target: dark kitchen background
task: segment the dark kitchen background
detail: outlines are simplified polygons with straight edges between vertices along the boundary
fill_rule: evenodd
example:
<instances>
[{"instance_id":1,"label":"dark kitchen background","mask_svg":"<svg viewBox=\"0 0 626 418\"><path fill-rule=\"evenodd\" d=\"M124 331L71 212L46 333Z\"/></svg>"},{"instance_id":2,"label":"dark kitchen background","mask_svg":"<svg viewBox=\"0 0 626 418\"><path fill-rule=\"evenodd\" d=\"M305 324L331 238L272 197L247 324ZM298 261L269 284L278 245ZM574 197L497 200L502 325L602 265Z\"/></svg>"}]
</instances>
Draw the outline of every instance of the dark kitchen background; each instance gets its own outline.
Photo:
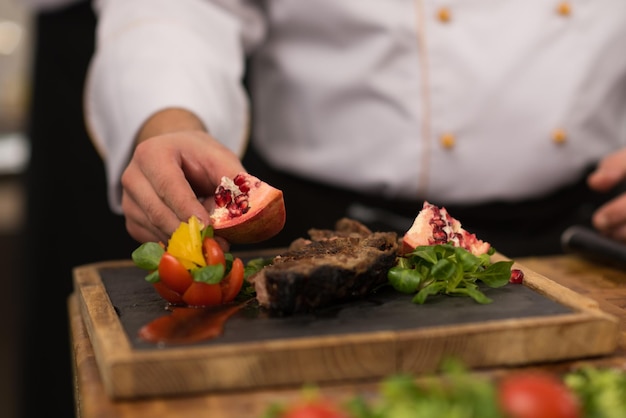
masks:
<instances>
[{"instance_id":1,"label":"dark kitchen background","mask_svg":"<svg viewBox=\"0 0 626 418\"><path fill-rule=\"evenodd\" d=\"M21 241L25 220L25 199L23 179L23 172L28 162L29 152L29 144L25 134L25 116L30 79L31 29L31 21L30 14L18 0L0 0L0 286L2 298L0 305L0 404L2 411L0 415L10 418L17 416L19 367L18 358L18 338L20 330L19 316L20 306L21 278L19 260L21 256Z\"/></svg>"},{"instance_id":2,"label":"dark kitchen background","mask_svg":"<svg viewBox=\"0 0 626 418\"><path fill-rule=\"evenodd\" d=\"M95 18L89 0L0 0L0 286L2 298L0 305L0 417L38 417L42 406L54 416L70 417L74 415L67 299L72 290L72 269L76 266L104 260L128 258L137 245L125 232L123 217L112 214L107 205L104 170L101 160L88 138L82 114L83 81L93 49ZM31 6L36 3L45 6L37 12Z\"/></svg>"}]
</instances>

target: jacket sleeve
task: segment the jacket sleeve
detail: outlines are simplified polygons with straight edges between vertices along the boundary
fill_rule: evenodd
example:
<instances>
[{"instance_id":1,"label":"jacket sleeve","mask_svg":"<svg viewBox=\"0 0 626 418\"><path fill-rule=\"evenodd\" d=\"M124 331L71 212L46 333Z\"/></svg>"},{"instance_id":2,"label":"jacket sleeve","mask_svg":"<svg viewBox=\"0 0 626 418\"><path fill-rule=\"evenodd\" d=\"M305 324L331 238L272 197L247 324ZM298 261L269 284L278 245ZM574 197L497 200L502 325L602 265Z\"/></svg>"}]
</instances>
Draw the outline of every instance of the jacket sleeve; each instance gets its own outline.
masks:
<instances>
[{"instance_id":1,"label":"jacket sleeve","mask_svg":"<svg viewBox=\"0 0 626 418\"><path fill-rule=\"evenodd\" d=\"M249 116L248 101L242 81L246 53L263 38L264 24L261 13L243 0L178 0L101 0L94 3L98 19L95 51L89 70L85 88L85 116L88 129L94 144L105 160L110 207L116 212L121 212L121 189L120 178L133 151L135 138L142 124L153 114L166 108L174 107L187 109L198 116L213 136L234 151L242 153L246 143Z\"/></svg>"}]
</instances>

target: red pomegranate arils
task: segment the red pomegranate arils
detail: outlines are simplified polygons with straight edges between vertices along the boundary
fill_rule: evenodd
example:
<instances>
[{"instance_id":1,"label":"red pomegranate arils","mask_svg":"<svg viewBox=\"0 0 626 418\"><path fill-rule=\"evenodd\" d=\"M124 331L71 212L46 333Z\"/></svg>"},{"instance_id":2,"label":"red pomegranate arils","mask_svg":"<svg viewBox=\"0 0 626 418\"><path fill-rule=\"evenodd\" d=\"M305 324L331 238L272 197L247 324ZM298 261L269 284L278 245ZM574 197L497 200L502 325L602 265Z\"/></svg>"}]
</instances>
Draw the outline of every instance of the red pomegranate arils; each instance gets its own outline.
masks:
<instances>
[{"instance_id":1,"label":"red pomegranate arils","mask_svg":"<svg viewBox=\"0 0 626 418\"><path fill-rule=\"evenodd\" d=\"M232 243L257 243L272 237L282 230L285 224L286 214L282 191L245 172L241 172L232 178L223 176L215 190L214 199L208 201L205 205L210 212L210 219L216 235L221 237Z\"/></svg>"},{"instance_id":2,"label":"red pomegranate arils","mask_svg":"<svg viewBox=\"0 0 626 418\"><path fill-rule=\"evenodd\" d=\"M486 254L490 249L492 245L477 238L475 234L469 232L464 229L459 221L450 215L444 207L438 207L424 200L423 208L418 214L413 224L403 237L402 253L407 253L414 250L417 246L424 245L450 244L459 247L464 248L476 255Z\"/></svg>"},{"instance_id":3,"label":"red pomegranate arils","mask_svg":"<svg viewBox=\"0 0 626 418\"><path fill-rule=\"evenodd\" d=\"M523 271L519 269L512 269L511 272L511 276L509 280L510 283L515 284L519 284L523 283L524 275Z\"/></svg>"}]
</instances>

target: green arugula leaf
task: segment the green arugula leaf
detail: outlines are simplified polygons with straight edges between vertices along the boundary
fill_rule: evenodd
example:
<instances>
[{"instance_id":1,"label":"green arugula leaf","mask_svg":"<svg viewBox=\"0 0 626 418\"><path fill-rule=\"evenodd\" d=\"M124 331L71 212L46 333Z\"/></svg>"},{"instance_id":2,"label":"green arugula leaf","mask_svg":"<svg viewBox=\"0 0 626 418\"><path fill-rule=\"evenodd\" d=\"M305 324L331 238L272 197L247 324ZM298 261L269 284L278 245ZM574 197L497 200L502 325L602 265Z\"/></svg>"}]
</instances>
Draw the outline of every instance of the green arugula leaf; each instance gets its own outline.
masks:
<instances>
[{"instance_id":1,"label":"green arugula leaf","mask_svg":"<svg viewBox=\"0 0 626 418\"><path fill-rule=\"evenodd\" d=\"M433 264L437 262L441 258L437 251L437 246L419 246L409 255L411 255L422 259L429 263Z\"/></svg>"},{"instance_id":2,"label":"green arugula leaf","mask_svg":"<svg viewBox=\"0 0 626 418\"><path fill-rule=\"evenodd\" d=\"M416 295L412 298L413 303L423 304L431 296L441 293L451 295L466 296L481 304L492 303L491 299L482 292L476 282L479 281L492 288L500 287L506 285L510 279L513 261L502 261L491 263L490 254L475 255L466 249L449 244L437 244L439 245L419 246L413 251L397 259L396 265L389 270L387 274L388 282L397 290L403 293Z\"/></svg>"},{"instance_id":3,"label":"green arugula leaf","mask_svg":"<svg viewBox=\"0 0 626 418\"><path fill-rule=\"evenodd\" d=\"M437 261L432 267L430 271L434 279L447 282L454 279L457 274L457 265L453 262L446 258Z\"/></svg>"},{"instance_id":4,"label":"green arugula leaf","mask_svg":"<svg viewBox=\"0 0 626 418\"><path fill-rule=\"evenodd\" d=\"M500 261L487 266L485 270L481 272L476 274L478 279L480 280L488 286L494 288L501 287L507 284L511 276L511 268L513 264L513 261Z\"/></svg>"},{"instance_id":5,"label":"green arugula leaf","mask_svg":"<svg viewBox=\"0 0 626 418\"><path fill-rule=\"evenodd\" d=\"M441 282L434 281L424 287L416 294L412 300L414 303L423 304L429 296L435 295L441 293L446 287L446 282Z\"/></svg>"},{"instance_id":6,"label":"green arugula leaf","mask_svg":"<svg viewBox=\"0 0 626 418\"><path fill-rule=\"evenodd\" d=\"M489 304L493 300L488 297L476 287L467 287L463 288L457 288L452 290L447 293L468 296L478 303L483 304Z\"/></svg>"},{"instance_id":7,"label":"green arugula leaf","mask_svg":"<svg viewBox=\"0 0 626 418\"><path fill-rule=\"evenodd\" d=\"M259 271L264 267L270 264L274 260L271 258L267 258L259 257L257 258L251 259L245 264L244 273L244 277L246 280L253 274Z\"/></svg>"},{"instance_id":8,"label":"green arugula leaf","mask_svg":"<svg viewBox=\"0 0 626 418\"><path fill-rule=\"evenodd\" d=\"M408 294L415 293L418 289L420 284L425 276L417 269L414 269L398 267L392 267L387 274L388 279L390 283L397 291Z\"/></svg>"},{"instance_id":9,"label":"green arugula leaf","mask_svg":"<svg viewBox=\"0 0 626 418\"><path fill-rule=\"evenodd\" d=\"M485 260L481 258L476 256L470 252L462 248L455 247L455 256L458 261L458 263L465 272L469 272L478 271L482 267L489 263L489 259L487 259L487 263L485 263Z\"/></svg>"}]
</instances>

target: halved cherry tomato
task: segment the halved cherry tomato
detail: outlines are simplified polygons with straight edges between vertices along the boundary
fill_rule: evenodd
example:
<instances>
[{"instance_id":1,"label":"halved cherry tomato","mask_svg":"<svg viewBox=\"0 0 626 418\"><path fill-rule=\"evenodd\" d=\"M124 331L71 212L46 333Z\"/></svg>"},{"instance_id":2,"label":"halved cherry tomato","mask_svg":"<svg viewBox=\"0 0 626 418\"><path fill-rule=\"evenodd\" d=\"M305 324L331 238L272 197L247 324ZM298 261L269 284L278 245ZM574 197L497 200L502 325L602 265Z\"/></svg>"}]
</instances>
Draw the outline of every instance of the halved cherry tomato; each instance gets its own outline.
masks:
<instances>
[{"instance_id":1,"label":"halved cherry tomato","mask_svg":"<svg viewBox=\"0 0 626 418\"><path fill-rule=\"evenodd\" d=\"M191 274L182 264L179 260L169 253L165 252L162 256L158 266L158 271L160 279L164 284L172 290L182 295L193 282L193 278Z\"/></svg>"},{"instance_id":2,"label":"halved cherry tomato","mask_svg":"<svg viewBox=\"0 0 626 418\"><path fill-rule=\"evenodd\" d=\"M222 302L225 303L231 302L238 294L243 286L244 276L244 264L240 258L234 258L230 272L222 279L220 283L222 294Z\"/></svg>"},{"instance_id":3,"label":"halved cherry tomato","mask_svg":"<svg viewBox=\"0 0 626 418\"><path fill-rule=\"evenodd\" d=\"M184 293L182 299L190 306L196 307L207 306L213 306L221 304L222 300L222 292L219 284L209 284L202 282L194 281Z\"/></svg>"},{"instance_id":4,"label":"halved cherry tomato","mask_svg":"<svg viewBox=\"0 0 626 418\"><path fill-rule=\"evenodd\" d=\"M500 406L507 417L516 418L581 418L582 414L580 402L569 388L554 375L544 372L518 372L504 377L498 384L498 393Z\"/></svg>"},{"instance_id":5,"label":"halved cherry tomato","mask_svg":"<svg viewBox=\"0 0 626 418\"><path fill-rule=\"evenodd\" d=\"M214 265L221 264L226 268L226 263L224 251L216 240L207 236L203 241L203 251L204 255L207 265Z\"/></svg>"},{"instance_id":6,"label":"halved cherry tomato","mask_svg":"<svg viewBox=\"0 0 626 418\"><path fill-rule=\"evenodd\" d=\"M160 296L168 302L175 305L179 305L184 304L182 297L180 294L172 290L162 281L157 281L159 282L153 283L154 288Z\"/></svg>"}]
</instances>

